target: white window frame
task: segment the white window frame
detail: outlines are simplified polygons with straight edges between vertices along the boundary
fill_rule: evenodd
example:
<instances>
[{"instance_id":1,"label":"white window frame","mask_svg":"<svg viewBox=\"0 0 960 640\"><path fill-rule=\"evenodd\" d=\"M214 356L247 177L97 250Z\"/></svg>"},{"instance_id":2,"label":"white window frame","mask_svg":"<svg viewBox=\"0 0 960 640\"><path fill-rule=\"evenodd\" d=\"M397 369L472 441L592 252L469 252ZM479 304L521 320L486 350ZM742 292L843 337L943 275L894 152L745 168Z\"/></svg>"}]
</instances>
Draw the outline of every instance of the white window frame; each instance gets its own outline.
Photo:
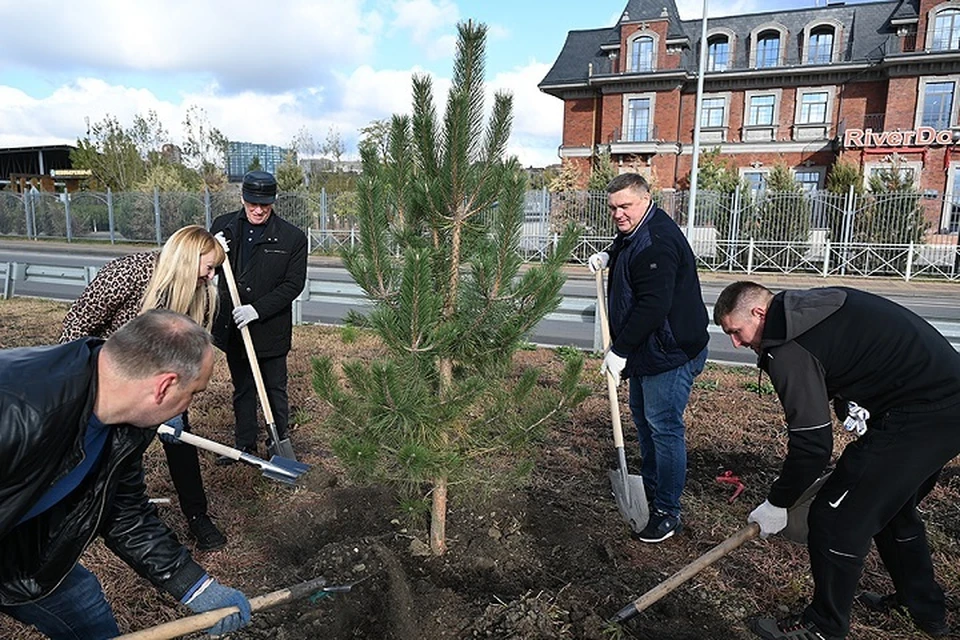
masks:
<instances>
[{"instance_id":1,"label":"white window frame","mask_svg":"<svg viewBox=\"0 0 960 640\"><path fill-rule=\"evenodd\" d=\"M814 30L824 27L829 27L833 29L833 42L830 59L830 62L836 62L841 60L843 49L843 44L844 24L834 19L820 19L807 24L804 28L802 41L804 45L802 64L823 64L808 62L809 56L808 48Z\"/></svg>"},{"instance_id":2,"label":"white window frame","mask_svg":"<svg viewBox=\"0 0 960 640\"><path fill-rule=\"evenodd\" d=\"M653 141L655 118L656 93L651 92L649 93L636 93L624 94L622 105L622 130L621 142L648 142ZM641 100L643 99L649 100L649 109L650 115L648 124L646 140L629 140L627 136L629 120L629 104L631 100Z\"/></svg>"},{"instance_id":3,"label":"white window frame","mask_svg":"<svg viewBox=\"0 0 960 640\"><path fill-rule=\"evenodd\" d=\"M960 122L960 118L958 118L958 97L958 90L960 90L960 74L947 76L925 76L920 78L918 84L918 94L914 128L922 126L923 111L925 106L926 92L926 87L929 84L946 83L953 83L954 87L951 109L950 121L949 125L954 126Z\"/></svg>"},{"instance_id":4,"label":"white window frame","mask_svg":"<svg viewBox=\"0 0 960 640\"><path fill-rule=\"evenodd\" d=\"M938 232L954 233L957 231L950 231L949 227L951 215L952 197L955 187L960 187L960 161L951 161L948 168L947 181L945 188L943 202L943 209ZM960 203L960 197L957 202Z\"/></svg>"},{"instance_id":5,"label":"white window frame","mask_svg":"<svg viewBox=\"0 0 960 640\"><path fill-rule=\"evenodd\" d=\"M799 125L818 125L829 124L831 113L831 99L830 92L825 88L819 88L815 90L810 90L798 91L797 96L797 108L796 112L795 123ZM811 120L810 112L813 106L818 106L822 105L822 119ZM810 96L823 96L823 100L815 102L808 102L804 100Z\"/></svg>"},{"instance_id":6,"label":"white window frame","mask_svg":"<svg viewBox=\"0 0 960 640\"><path fill-rule=\"evenodd\" d=\"M750 38L750 47L749 68L774 68L772 67L758 67L757 63L757 59L759 35L768 31L776 31L779 35L779 42L778 59L775 67L780 67L784 65L786 50L788 42L788 31L786 27L779 23L775 22L769 22L760 25L751 31Z\"/></svg>"},{"instance_id":7,"label":"white window frame","mask_svg":"<svg viewBox=\"0 0 960 640\"><path fill-rule=\"evenodd\" d=\"M769 167L759 167L755 168L750 166L740 167L738 172L742 182L747 180L745 175L755 173L764 175L764 189L755 190L751 188L749 190L751 196L760 193L764 190L767 183L769 174L771 170Z\"/></svg>"},{"instance_id":8,"label":"white window frame","mask_svg":"<svg viewBox=\"0 0 960 640\"><path fill-rule=\"evenodd\" d=\"M869 191L870 185L870 178L875 170L884 169L890 170L894 168L894 162L887 160L877 160L864 163L864 188ZM901 157L896 164L901 169L911 169L913 173L914 183L917 188L920 189L920 180L922 176L923 164L923 160L905 160Z\"/></svg>"},{"instance_id":9,"label":"white window frame","mask_svg":"<svg viewBox=\"0 0 960 640\"><path fill-rule=\"evenodd\" d=\"M736 34L732 30L725 28L715 28L708 31L706 43L708 56L707 72L720 72L732 69L734 68L735 52ZM709 63L709 46L710 40L718 36L723 36L727 38L728 52L727 66L723 69L710 68Z\"/></svg>"},{"instance_id":10,"label":"white window frame","mask_svg":"<svg viewBox=\"0 0 960 640\"><path fill-rule=\"evenodd\" d=\"M746 91L744 95L745 103L744 126L749 128L758 127L779 127L779 117L780 105L782 94L782 89L778 89ZM770 124L762 123L750 123L751 107L751 103L754 97L773 96L774 98L772 120Z\"/></svg>"},{"instance_id":11,"label":"white window frame","mask_svg":"<svg viewBox=\"0 0 960 640\"><path fill-rule=\"evenodd\" d=\"M930 9L927 14L927 24L924 45L925 51L949 51L956 50L955 48L937 49L933 48L934 39L936 31L936 21L940 14L947 10L960 10L960 0L954 0L937 5ZM955 28L960 30L960 26L955 24Z\"/></svg>"},{"instance_id":12,"label":"white window frame","mask_svg":"<svg viewBox=\"0 0 960 640\"><path fill-rule=\"evenodd\" d=\"M649 29L643 29L634 33L629 36L627 51L627 71L630 73L647 73L656 71L658 68L659 34ZM633 69L634 53L640 39L647 38L652 40L652 47L651 68L648 70Z\"/></svg>"},{"instance_id":13,"label":"white window frame","mask_svg":"<svg viewBox=\"0 0 960 640\"><path fill-rule=\"evenodd\" d=\"M822 166L813 166L807 167L802 165L793 168L792 171L795 178L797 173L814 173L818 174L818 179L816 191L822 190L825 185L825 181L826 167ZM800 183L798 180L798 184L806 184L804 183Z\"/></svg>"}]
</instances>

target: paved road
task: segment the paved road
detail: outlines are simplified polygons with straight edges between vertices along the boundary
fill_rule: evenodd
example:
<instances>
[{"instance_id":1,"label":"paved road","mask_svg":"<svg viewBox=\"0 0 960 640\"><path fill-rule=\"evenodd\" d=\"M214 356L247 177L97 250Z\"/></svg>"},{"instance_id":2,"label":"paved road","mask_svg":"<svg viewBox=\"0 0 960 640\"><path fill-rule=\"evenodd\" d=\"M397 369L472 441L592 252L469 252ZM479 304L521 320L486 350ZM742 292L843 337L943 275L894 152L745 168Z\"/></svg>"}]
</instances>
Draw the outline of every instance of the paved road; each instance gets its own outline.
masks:
<instances>
[{"instance_id":1,"label":"paved road","mask_svg":"<svg viewBox=\"0 0 960 640\"><path fill-rule=\"evenodd\" d=\"M751 277L774 289L797 288L841 284L867 289L884 295L906 306L931 321L945 332L960 330L960 283L937 282L931 283L909 283L884 279L822 278L809 276L761 275ZM140 248L58 243L54 244L0 240L0 261L63 266L100 266L113 257ZM595 333L593 311L585 309L579 312L568 313L557 319L549 317L537 325L530 340L546 346L571 345L586 349L594 348ZM596 297L594 280L585 267L569 267L567 281L562 291L566 301L585 307ZM341 323L349 309L363 311L363 305L325 301L303 303L303 321L336 324ZM754 364L754 353L743 349L735 350L719 328L711 325L709 350L712 361L741 364ZM311 257L308 273L310 279L353 286L352 279L335 258ZM31 283L17 283L17 294L71 300L78 295L81 287ZM743 274L715 273L701 273L704 298L709 311L723 287L730 282L744 278Z\"/></svg>"}]
</instances>

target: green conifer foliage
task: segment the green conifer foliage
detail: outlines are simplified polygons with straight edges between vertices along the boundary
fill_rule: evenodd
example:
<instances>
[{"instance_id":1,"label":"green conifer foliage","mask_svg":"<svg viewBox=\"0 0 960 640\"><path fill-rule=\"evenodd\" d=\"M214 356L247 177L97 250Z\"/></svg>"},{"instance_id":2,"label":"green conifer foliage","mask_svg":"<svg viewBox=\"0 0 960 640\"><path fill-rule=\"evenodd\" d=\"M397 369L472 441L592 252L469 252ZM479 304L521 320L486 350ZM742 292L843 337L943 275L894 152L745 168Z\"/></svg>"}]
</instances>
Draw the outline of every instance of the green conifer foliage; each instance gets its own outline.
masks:
<instances>
[{"instance_id":1,"label":"green conifer foliage","mask_svg":"<svg viewBox=\"0 0 960 640\"><path fill-rule=\"evenodd\" d=\"M376 305L365 321L384 340L388 354L375 362L351 362L343 365L343 381L329 359L314 360L314 389L335 408L332 420L343 434L335 444L336 452L358 478L395 481L405 500L428 493L431 501L430 544L436 555L445 551L446 495L452 479L461 487L477 480L490 487L510 480L514 474L503 469L528 469L538 440L550 422L581 401L588 391L578 383L583 358L568 358L558 389L537 384L538 372L530 370L513 380L512 357L535 324L558 305L564 277L561 268L577 242L577 230L567 227L543 264L521 269L520 244L526 176L516 159L505 157L512 117L512 98L498 92L488 120L484 122L484 69L485 25L461 23L453 79L442 120L437 116L430 77L414 77L412 115L392 118L385 155L371 148L362 149L363 171L358 183L359 243L343 255L347 269ZM502 473L490 473L492 459Z\"/></svg>"}]
</instances>

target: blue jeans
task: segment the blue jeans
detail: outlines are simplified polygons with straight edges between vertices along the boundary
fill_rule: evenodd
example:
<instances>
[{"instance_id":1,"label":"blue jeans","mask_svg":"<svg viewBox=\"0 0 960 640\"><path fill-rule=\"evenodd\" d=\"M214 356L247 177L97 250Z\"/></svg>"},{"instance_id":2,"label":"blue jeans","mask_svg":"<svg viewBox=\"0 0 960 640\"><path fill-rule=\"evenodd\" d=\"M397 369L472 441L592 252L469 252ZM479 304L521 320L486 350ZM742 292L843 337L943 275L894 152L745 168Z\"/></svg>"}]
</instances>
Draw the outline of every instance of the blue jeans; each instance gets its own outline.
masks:
<instances>
[{"instance_id":1,"label":"blue jeans","mask_svg":"<svg viewBox=\"0 0 960 640\"><path fill-rule=\"evenodd\" d=\"M98 580L90 571L77 564L54 592L35 602L14 606L0 606L0 611L26 624L31 625L53 640L100 640L120 635L116 621Z\"/></svg>"},{"instance_id":2,"label":"blue jeans","mask_svg":"<svg viewBox=\"0 0 960 640\"><path fill-rule=\"evenodd\" d=\"M646 493L652 507L676 517L680 515L680 498L685 484L687 459L683 414L688 401L694 378L703 371L708 350L704 348L695 358L676 368L659 374L631 377L629 405L637 431L642 459L641 472Z\"/></svg>"}]
</instances>

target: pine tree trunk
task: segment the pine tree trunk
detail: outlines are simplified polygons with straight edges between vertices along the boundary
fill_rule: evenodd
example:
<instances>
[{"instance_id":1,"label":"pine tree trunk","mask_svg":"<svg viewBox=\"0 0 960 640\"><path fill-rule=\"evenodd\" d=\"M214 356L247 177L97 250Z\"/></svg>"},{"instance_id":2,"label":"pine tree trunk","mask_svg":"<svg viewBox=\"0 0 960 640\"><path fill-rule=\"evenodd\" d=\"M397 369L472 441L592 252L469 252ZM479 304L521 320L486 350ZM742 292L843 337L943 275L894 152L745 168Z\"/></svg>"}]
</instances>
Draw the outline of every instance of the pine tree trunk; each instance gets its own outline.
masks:
<instances>
[{"instance_id":1,"label":"pine tree trunk","mask_svg":"<svg viewBox=\"0 0 960 640\"><path fill-rule=\"evenodd\" d=\"M432 506L430 532L430 546L434 555L439 556L444 554L446 549L445 534L447 495L447 480L446 476L442 476L435 479L432 494Z\"/></svg>"}]
</instances>

